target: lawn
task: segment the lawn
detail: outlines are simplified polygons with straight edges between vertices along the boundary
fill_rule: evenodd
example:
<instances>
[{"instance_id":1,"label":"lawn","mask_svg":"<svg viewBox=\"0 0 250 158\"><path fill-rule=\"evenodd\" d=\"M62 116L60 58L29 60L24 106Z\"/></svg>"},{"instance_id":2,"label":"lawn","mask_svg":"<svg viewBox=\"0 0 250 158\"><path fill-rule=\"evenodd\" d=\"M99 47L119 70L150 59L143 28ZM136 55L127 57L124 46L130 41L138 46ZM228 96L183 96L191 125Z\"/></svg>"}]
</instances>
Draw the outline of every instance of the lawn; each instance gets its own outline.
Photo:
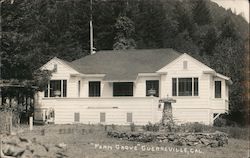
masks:
<instances>
[{"instance_id":1,"label":"lawn","mask_svg":"<svg viewBox=\"0 0 250 158\"><path fill-rule=\"evenodd\" d=\"M72 158L111 158L109 157L122 158L134 157L145 158L174 158L178 157L183 158L189 157L202 158L213 158L211 157L220 158L239 158L248 157L247 155L248 145L249 147L248 141L239 139L229 139L229 144L224 147L212 148L202 148L186 146L176 146L169 143L159 143L155 142L145 143L140 143L128 141L121 140L114 138L108 138L104 126L98 125L79 125L56 125L34 126L33 131L30 131L26 128L18 135L31 139L35 138L37 141L47 145L48 147L53 146L60 143L66 143L65 156ZM125 128L123 129L128 131L128 127L120 126L116 126L117 129ZM112 129L109 126L107 130Z\"/></svg>"}]
</instances>

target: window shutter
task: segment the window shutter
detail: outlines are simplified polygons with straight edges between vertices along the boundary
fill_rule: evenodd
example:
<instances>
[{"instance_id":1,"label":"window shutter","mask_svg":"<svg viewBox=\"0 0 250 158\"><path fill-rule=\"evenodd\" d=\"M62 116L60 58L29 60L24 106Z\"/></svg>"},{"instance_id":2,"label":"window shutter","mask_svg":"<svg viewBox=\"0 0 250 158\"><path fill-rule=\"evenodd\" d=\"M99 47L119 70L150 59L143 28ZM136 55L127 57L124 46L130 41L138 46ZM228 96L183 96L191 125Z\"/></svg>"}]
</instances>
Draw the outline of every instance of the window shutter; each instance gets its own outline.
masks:
<instances>
[{"instance_id":1,"label":"window shutter","mask_svg":"<svg viewBox=\"0 0 250 158\"><path fill-rule=\"evenodd\" d=\"M74 113L74 122L80 122L80 113L78 112L76 113Z\"/></svg>"},{"instance_id":2,"label":"window shutter","mask_svg":"<svg viewBox=\"0 0 250 158\"><path fill-rule=\"evenodd\" d=\"M106 120L106 113L102 112L100 114L100 122L105 122Z\"/></svg>"},{"instance_id":3,"label":"window shutter","mask_svg":"<svg viewBox=\"0 0 250 158\"><path fill-rule=\"evenodd\" d=\"M133 121L132 113L130 112L128 113L127 114L127 122L132 123L130 122L134 122Z\"/></svg>"},{"instance_id":4,"label":"window shutter","mask_svg":"<svg viewBox=\"0 0 250 158\"><path fill-rule=\"evenodd\" d=\"M187 61L183 61L183 69L187 69L187 65L188 67L187 62Z\"/></svg>"}]
</instances>

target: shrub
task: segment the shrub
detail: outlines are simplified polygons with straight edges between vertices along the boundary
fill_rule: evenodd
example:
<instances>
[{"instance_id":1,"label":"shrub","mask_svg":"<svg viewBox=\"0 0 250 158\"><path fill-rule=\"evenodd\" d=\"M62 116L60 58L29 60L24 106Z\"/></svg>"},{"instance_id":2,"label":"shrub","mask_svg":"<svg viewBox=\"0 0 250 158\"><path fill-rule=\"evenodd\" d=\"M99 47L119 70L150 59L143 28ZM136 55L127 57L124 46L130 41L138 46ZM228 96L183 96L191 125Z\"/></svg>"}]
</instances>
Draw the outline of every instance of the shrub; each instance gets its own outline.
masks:
<instances>
[{"instance_id":1,"label":"shrub","mask_svg":"<svg viewBox=\"0 0 250 158\"><path fill-rule=\"evenodd\" d=\"M196 133L201 132L209 132L214 131L213 127L212 126L208 126L197 122L193 123L187 123L183 124L180 126L178 126L180 127L175 129L179 129L177 130L184 132L192 132Z\"/></svg>"},{"instance_id":2,"label":"shrub","mask_svg":"<svg viewBox=\"0 0 250 158\"><path fill-rule=\"evenodd\" d=\"M230 138L240 139L244 139L246 140L250 139L248 137L248 133L249 127L236 127L228 126L226 127L215 127L216 130L227 133Z\"/></svg>"},{"instance_id":3,"label":"shrub","mask_svg":"<svg viewBox=\"0 0 250 158\"><path fill-rule=\"evenodd\" d=\"M112 130L115 130L116 129L116 125L112 124L111 126Z\"/></svg>"},{"instance_id":4,"label":"shrub","mask_svg":"<svg viewBox=\"0 0 250 158\"><path fill-rule=\"evenodd\" d=\"M193 132L203 132L204 130L204 125L196 122L193 124Z\"/></svg>"},{"instance_id":5,"label":"shrub","mask_svg":"<svg viewBox=\"0 0 250 158\"><path fill-rule=\"evenodd\" d=\"M143 127L144 130L147 131L152 131L156 132L159 131L159 126L160 128L159 124L153 124L150 122L144 126Z\"/></svg>"},{"instance_id":6,"label":"shrub","mask_svg":"<svg viewBox=\"0 0 250 158\"><path fill-rule=\"evenodd\" d=\"M106 131L107 131L108 126L106 124L104 127L105 132Z\"/></svg>"},{"instance_id":7,"label":"shrub","mask_svg":"<svg viewBox=\"0 0 250 158\"><path fill-rule=\"evenodd\" d=\"M214 120L214 126L221 127L225 127L227 123L226 119L220 117Z\"/></svg>"},{"instance_id":8,"label":"shrub","mask_svg":"<svg viewBox=\"0 0 250 158\"><path fill-rule=\"evenodd\" d=\"M134 132L135 130L135 125L136 124L132 123L131 122L130 127L131 132Z\"/></svg>"}]
</instances>

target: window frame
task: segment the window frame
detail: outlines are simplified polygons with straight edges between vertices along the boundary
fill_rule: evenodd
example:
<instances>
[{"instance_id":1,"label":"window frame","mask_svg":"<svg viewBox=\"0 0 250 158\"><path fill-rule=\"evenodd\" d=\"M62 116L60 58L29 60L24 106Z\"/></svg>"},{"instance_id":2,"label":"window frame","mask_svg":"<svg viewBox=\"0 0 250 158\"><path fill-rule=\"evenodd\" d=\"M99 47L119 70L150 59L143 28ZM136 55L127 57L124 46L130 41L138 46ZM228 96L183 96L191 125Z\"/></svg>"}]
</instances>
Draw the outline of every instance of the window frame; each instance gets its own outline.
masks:
<instances>
[{"instance_id":1,"label":"window frame","mask_svg":"<svg viewBox=\"0 0 250 158\"><path fill-rule=\"evenodd\" d=\"M101 97L101 81L89 81L88 87L89 85L88 89L89 88L88 92L88 96L91 97ZM93 84L98 84L97 87L98 87L96 91L96 88L92 93L93 87L91 89L91 86L97 86Z\"/></svg>"},{"instance_id":2,"label":"window frame","mask_svg":"<svg viewBox=\"0 0 250 158\"><path fill-rule=\"evenodd\" d=\"M134 83L132 82L113 82L113 97L133 97L134 95ZM121 87L125 88L124 87L129 88L127 89L128 91L126 93L125 92L124 94L125 90L119 90L115 89L117 90L114 89L119 87L116 87L119 85L120 86L119 89L123 89ZM127 84L129 85L126 85Z\"/></svg>"},{"instance_id":3,"label":"window frame","mask_svg":"<svg viewBox=\"0 0 250 158\"><path fill-rule=\"evenodd\" d=\"M155 87L157 88L153 90L156 90L156 94L153 96L158 97L159 97L159 80L147 80L145 81L146 87L146 96L150 96L148 91L151 89L152 89L152 87L151 86L156 83L156 85L152 86ZM150 87L148 87L149 85Z\"/></svg>"},{"instance_id":4,"label":"window frame","mask_svg":"<svg viewBox=\"0 0 250 158\"><path fill-rule=\"evenodd\" d=\"M223 98L222 97L222 81L220 80L215 80L214 83L214 98L219 99ZM216 91L217 93L216 84L216 83L220 83L220 88L219 86L220 93L218 97Z\"/></svg>"},{"instance_id":5,"label":"window frame","mask_svg":"<svg viewBox=\"0 0 250 158\"><path fill-rule=\"evenodd\" d=\"M199 77L172 77L172 96L175 97L198 97L199 95ZM183 95L181 94L180 96L180 81L178 80L182 79L180 80L184 79L188 79L190 80L191 78L191 93L190 91L188 95L183 94ZM184 82L183 85L184 83L184 89L186 89L186 87L188 85L185 85L186 84L188 84ZM189 86L188 88L190 88Z\"/></svg>"},{"instance_id":6,"label":"window frame","mask_svg":"<svg viewBox=\"0 0 250 158\"><path fill-rule=\"evenodd\" d=\"M44 91L44 98L48 98L63 97L63 98L67 97L67 82L69 82L65 79L53 79L49 81ZM59 82L59 84L57 83L57 87L59 85L60 89L59 87L60 92L60 96L55 96L53 93L56 91L57 91L58 88L54 88L56 86L54 85L52 87L53 82L54 83L57 82ZM55 89L57 90L54 90L53 90L53 88Z\"/></svg>"}]
</instances>

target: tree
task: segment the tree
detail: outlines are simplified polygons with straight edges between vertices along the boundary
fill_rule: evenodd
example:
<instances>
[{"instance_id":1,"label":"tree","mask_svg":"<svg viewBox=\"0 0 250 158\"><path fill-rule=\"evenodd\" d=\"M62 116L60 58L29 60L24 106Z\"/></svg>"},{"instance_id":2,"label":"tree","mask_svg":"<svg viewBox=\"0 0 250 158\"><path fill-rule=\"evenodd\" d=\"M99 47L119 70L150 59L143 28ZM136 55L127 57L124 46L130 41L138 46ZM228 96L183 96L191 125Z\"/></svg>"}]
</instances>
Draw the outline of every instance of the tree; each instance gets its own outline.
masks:
<instances>
[{"instance_id":1,"label":"tree","mask_svg":"<svg viewBox=\"0 0 250 158\"><path fill-rule=\"evenodd\" d=\"M203 25L210 24L212 21L210 13L209 8L208 8L206 3L208 3L204 0L195 0L194 2L194 6L192 10L193 18L194 22L195 22L199 25Z\"/></svg>"},{"instance_id":2,"label":"tree","mask_svg":"<svg viewBox=\"0 0 250 158\"><path fill-rule=\"evenodd\" d=\"M137 46L137 48L162 48L164 43L164 35L165 27L163 21L164 21L166 16L164 11L163 4L161 1L149 0L140 0L142 1L138 1L138 3L137 7L138 11L135 14L133 19L135 23L135 27L136 33L135 31L136 36L135 38Z\"/></svg>"},{"instance_id":3,"label":"tree","mask_svg":"<svg viewBox=\"0 0 250 158\"><path fill-rule=\"evenodd\" d=\"M192 38L195 43L199 48L200 50L200 54L202 55L206 54L207 55L213 55L213 50L215 46L218 41L219 33L217 27L213 25L204 25L197 27L197 28L193 34Z\"/></svg>"},{"instance_id":4,"label":"tree","mask_svg":"<svg viewBox=\"0 0 250 158\"><path fill-rule=\"evenodd\" d=\"M175 18L178 22L178 28L179 32L182 32L186 30L190 33L191 36L194 31L195 30L193 21L191 12L180 2L179 2L175 4L175 8L174 12L175 14Z\"/></svg>"},{"instance_id":5,"label":"tree","mask_svg":"<svg viewBox=\"0 0 250 158\"><path fill-rule=\"evenodd\" d=\"M215 69L217 73L218 72L221 73L227 76L230 76L233 83L230 87L229 96L230 102L229 100L230 112L230 119L235 121L239 124L243 125L245 123L246 119L245 120L246 112L246 108L243 102L244 90L243 84L244 82L244 65L245 67L243 60L244 62L244 46L243 42L239 41L236 41L231 38L227 38L217 44L214 49L214 54L211 58L210 63L211 61L211 67Z\"/></svg>"},{"instance_id":6,"label":"tree","mask_svg":"<svg viewBox=\"0 0 250 158\"><path fill-rule=\"evenodd\" d=\"M133 35L135 31L134 23L129 18L124 16L120 16L117 20L117 21L114 26L116 34L114 41L113 49L130 49L135 48L136 45L134 39L133 40Z\"/></svg>"},{"instance_id":7,"label":"tree","mask_svg":"<svg viewBox=\"0 0 250 158\"><path fill-rule=\"evenodd\" d=\"M190 36L189 32L186 30L182 32L177 35L173 40L174 45L172 46L175 50L185 53L187 53L193 56L194 57L198 57L199 53L199 47L197 47Z\"/></svg>"},{"instance_id":8,"label":"tree","mask_svg":"<svg viewBox=\"0 0 250 158\"><path fill-rule=\"evenodd\" d=\"M220 26L221 33L220 38L223 39L228 38L232 38L234 40L240 39L240 36L236 27L236 25L233 20L232 17L228 16L224 18L221 23Z\"/></svg>"}]
</instances>

